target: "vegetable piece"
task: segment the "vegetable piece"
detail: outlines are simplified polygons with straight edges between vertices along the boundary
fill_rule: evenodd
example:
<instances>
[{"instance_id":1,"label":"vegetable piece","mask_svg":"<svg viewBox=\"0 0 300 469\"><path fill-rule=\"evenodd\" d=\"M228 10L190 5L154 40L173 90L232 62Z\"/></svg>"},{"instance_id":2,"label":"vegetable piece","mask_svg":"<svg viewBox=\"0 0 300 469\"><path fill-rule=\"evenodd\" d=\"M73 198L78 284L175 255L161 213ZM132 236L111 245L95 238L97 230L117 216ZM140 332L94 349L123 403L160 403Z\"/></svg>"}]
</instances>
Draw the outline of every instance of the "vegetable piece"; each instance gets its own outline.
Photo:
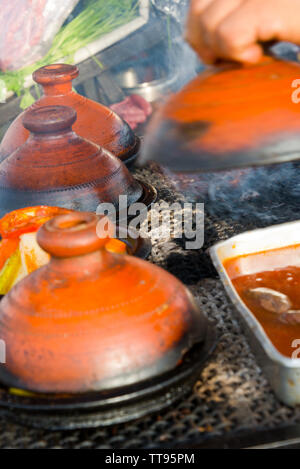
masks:
<instances>
[{"instance_id":1,"label":"vegetable piece","mask_svg":"<svg viewBox=\"0 0 300 469\"><path fill-rule=\"evenodd\" d=\"M36 239L36 233L40 226L56 215L70 212L70 210L57 207L37 206L16 210L5 215L0 221L0 235L4 238L0 242L0 295L6 294L13 285L30 273L49 261L49 257L38 245Z\"/></svg>"},{"instance_id":2,"label":"vegetable piece","mask_svg":"<svg viewBox=\"0 0 300 469\"><path fill-rule=\"evenodd\" d=\"M19 243L18 239L3 239L0 243L0 270L1 270L6 262L13 253L17 250Z\"/></svg>"},{"instance_id":3,"label":"vegetable piece","mask_svg":"<svg viewBox=\"0 0 300 469\"><path fill-rule=\"evenodd\" d=\"M0 235L4 238L18 238L25 233L37 231L41 225L42 225L51 218L59 214L69 213L71 210L56 207L42 206L35 207L29 207L16 210L5 215L0 221Z\"/></svg>"},{"instance_id":4,"label":"vegetable piece","mask_svg":"<svg viewBox=\"0 0 300 469\"><path fill-rule=\"evenodd\" d=\"M0 295L6 294L9 290L13 286L27 275L49 262L50 257L38 244L36 238L36 233L42 224L58 214L69 213L69 210L56 207L38 206L13 211L4 216L0 221L0 234L4 237L0 245L0 271ZM117 239L111 239L106 246L107 250L114 253L127 254L127 247L125 242Z\"/></svg>"},{"instance_id":5,"label":"vegetable piece","mask_svg":"<svg viewBox=\"0 0 300 469\"><path fill-rule=\"evenodd\" d=\"M32 397L36 396L36 393L33 393L29 391L21 389L15 388L9 388L9 393L17 396L28 397Z\"/></svg>"},{"instance_id":6,"label":"vegetable piece","mask_svg":"<svg viewBox=\"0 0 300 469\"><path fill-rule=\"evenodd\" d=\"M19 246L22 264L25 274L26 275L36 270L49 262L50 258L49 254L47 253L38 245L36 237L36 232L32 233L28 233L24 234L20 237L20 244Z\"/></svg>"},{"instance_id":7,"label":"vegetable piece","mask_svg":"<svg viewBox=\"0 0 300 469\"><path fill-rule=\"evenodd\" d=\"M15 277L16 277L21 266L21 258L19 249L17 249L12 256L8 259L0 273L0 295L4 295L7 294L13 284Z\"/></svg>"},{"instance_id":8,"label":"vegetable piece","mask_svg":"<svg viewBox=\"0 0 300 469\"><path fill-rule=\"evenodd\" d=\"M105 246L106 250L113 253L126 254L127 251L125 243L117 239L112 239L108 241Z\"/></svg>"}]
</instances>

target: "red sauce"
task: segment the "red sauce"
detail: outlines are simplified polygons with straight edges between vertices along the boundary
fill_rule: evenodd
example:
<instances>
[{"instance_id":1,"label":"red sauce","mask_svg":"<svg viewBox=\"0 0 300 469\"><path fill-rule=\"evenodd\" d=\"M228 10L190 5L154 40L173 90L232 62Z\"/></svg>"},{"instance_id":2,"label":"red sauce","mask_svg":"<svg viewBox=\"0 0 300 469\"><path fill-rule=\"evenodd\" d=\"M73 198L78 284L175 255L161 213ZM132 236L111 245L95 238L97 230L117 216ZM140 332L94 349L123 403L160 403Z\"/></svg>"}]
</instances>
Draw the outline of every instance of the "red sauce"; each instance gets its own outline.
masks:
<instances>
[{"instance_id":1,"label":"red sauce","mask_svg":"<svg viewBox=\"0 0 300 469\"><path fill-rule=\"evenodd\" d=\"M262 326L270 339L279 352L286 356L291 357L295 349L292 344L295 339L300 339L300 324L288 324L282 321L279 313L270 312L260 306L256 300L249 297L248 291L251 289L262 287L268 288L284 294L288 296L292 304L291 309L300 311L300 262L296 260L300 258L300 245L249 255L227 260L224 264L224 266L237 292L245 304L251 311ZM241 275L241 270L245 271L245 265L248 269L249 275ZM283 259L285 259L285 266L283 266ZM259 270L256 274L251 272ZM243 269L240 268L243 263Z\"/></svg>"}]
</instances>

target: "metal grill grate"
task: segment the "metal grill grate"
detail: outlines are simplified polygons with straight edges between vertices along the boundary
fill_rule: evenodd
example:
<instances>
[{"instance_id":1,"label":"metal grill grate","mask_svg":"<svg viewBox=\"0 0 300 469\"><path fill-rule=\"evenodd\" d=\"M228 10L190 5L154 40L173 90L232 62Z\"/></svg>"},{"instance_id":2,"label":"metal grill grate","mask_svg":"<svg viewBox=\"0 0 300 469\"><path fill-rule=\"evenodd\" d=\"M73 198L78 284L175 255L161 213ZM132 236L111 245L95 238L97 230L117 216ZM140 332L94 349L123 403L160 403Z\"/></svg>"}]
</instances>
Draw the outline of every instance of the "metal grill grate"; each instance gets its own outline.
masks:
<instances>
[{"instance_id":1,"label":"metal grill grate","mask_svg":"<svg viewBox=\"0 0 300 469\"><path fill-rule=\"evenodd\" d=\"M232 436L241 432L275 428L300 422L300 409L295 410L282 405L275 397L256 363L238 323L232 314L232 307L228 300L204 250L197 252L185 252L176 240L165 242L158 240L154 243L152 260L176 274L189 285L209 318L216 321L220 339L217 349L205 367L192 393L185 399L159 415L153 415L131 423L119 425L111 428L82 430L63 432L49 432L21 427L0 417L0 448L156 448L160 446L181 447L191 442L203 442L209 438ZM171 185L156 168L140 170L137 175L158 188L160 198L168 201L181 200L180 194L175 193ZM206 246L217 240L232 235L234 230L239 228L218 222L206 217Z\"/></svg>"}]
</instances>

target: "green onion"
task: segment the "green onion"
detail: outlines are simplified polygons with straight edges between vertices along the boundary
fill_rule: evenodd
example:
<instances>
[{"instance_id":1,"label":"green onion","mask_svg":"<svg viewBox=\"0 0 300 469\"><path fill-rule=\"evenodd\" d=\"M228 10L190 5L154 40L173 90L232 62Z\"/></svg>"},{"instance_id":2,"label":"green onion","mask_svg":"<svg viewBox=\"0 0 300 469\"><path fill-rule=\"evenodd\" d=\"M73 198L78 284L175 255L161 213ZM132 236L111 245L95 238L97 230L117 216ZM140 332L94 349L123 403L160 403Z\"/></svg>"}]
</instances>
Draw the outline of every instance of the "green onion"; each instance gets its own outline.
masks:
<instances>
[{"instance_id":1,"label":"green onion","mask_svg":"<svg viewBox=\"0 0 300 469\"><path fill-rule=\"evenodd\" d=\"M80 49L87 46L93 41L123 25L133 20L138 14L138 0L85 0L83 11L77 15L74 19L60 29L54 38L51 48L43 58L35 63L25 67L17 71L0 72L0 97L7 91L11 91L19 96L23 95L20 106L23 109L29 106L34 100L29 90L24 90L24 82L26 77L32 74L33 71L42 66L57 62L63 60L73 62L74 54Z\"/></svg>"}]
</instances>

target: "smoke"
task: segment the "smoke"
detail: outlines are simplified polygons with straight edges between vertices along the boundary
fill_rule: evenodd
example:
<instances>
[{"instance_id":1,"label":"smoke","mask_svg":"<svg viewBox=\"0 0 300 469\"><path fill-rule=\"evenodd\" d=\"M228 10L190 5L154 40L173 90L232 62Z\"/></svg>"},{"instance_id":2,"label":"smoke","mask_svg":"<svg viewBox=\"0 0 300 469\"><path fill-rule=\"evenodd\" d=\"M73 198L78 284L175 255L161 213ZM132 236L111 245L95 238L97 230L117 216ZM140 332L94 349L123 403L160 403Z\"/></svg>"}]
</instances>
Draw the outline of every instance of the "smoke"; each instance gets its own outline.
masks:
<instances>
[{"instance_id":1,"label":"smoke","mask_svg":"<svg viewBox=\"0 0 300 469\"><path fill-rule=\"evenodd\" d=\"M258 227L262 227L295 220L300 218L300 163L285 163L274 166L251 169L241 172L233 171L229 173L221 175L214 175L208 186L208 190L206 196L206 208L209 213L215 217L237 221L245 225L255 225Z\"/></svg>"},{"instance_id":2,"label":"smoke","mask_svg":"<svg viewBox=\"0 0 300 469\"><path fill-rule=\"evenodd\" d=\"M161 14L167 22L168 33L169 55L168 59L172 66L172 68L178 70L180 73L180 79L178 82L178 88L181 87L199 73L204 67L196 54L188 45L184 40L184 31L189 4L189 0L150 0L156 12Z\"/></svg>"},{"instance_id":3,"label":"smoke","mask_svg":"<svg viewBox=\"0 0 300 469\"><path fill-rule=\"evenodd\" d=\"M146 25L125 38L126 48L123 41L117 42L113 45L114 51L113 57L109 51L106 59L106 51L103 52L103 61L104 67L110 62L108 69L104 68L94 77L86 83L77 83L76 88L78 92L107 106L121 101L132 94L138 94L151 103L159 104L171 93L178 91L200 71L204 68L197 56L184 40L184 25L188 2L184 0L149 0L150 14ZM78 4L76 10L77 14L83 7L85 3L81 0Z\"/></svg>"},{"instance_id":4,"label":"smoke","mask_svg":"<svg viewBox=\"0 0 300 469\"><path fill-rule=\"evenodd\" d=\"M194 202L201 202L205 204L205 213L213 220L227 224L238 224L241 231L255 227L264 227L274 224L282 223L300 219L300 162L294 162L262 167L214 173L192 174L176 174L166 171L167 175L171 177L177 190L182 193L185 201Z\"/></svg>"}]
</instances>

